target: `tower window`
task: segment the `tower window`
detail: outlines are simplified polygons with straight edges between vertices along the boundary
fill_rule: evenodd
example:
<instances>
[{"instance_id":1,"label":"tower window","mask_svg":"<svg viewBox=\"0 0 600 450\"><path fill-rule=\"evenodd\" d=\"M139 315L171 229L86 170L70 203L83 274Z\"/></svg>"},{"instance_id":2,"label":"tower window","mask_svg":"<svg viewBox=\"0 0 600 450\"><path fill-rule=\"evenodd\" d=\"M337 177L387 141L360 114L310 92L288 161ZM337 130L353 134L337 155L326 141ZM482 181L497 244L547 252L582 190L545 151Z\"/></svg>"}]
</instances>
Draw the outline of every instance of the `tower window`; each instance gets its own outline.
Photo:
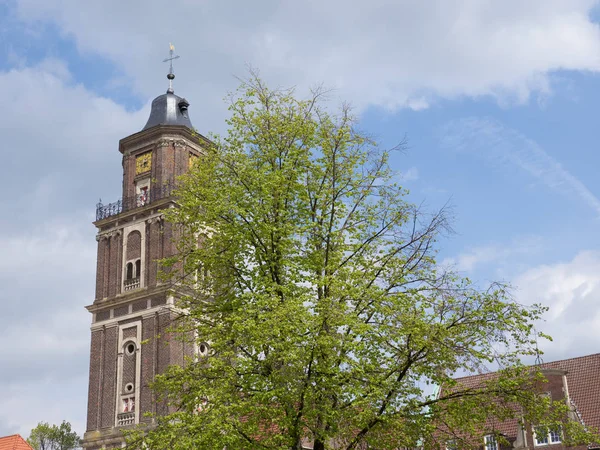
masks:
<instances>
[{"instance_id":1,"label":"tower window","mask_svg":"<svg viewBox=\"0 0 600 450\"><path fill-rule=\"evenodd\" d=\"M140 190L137 201L137 206L143 206L149 203L148 188L148 186L144 186L140 188Z\"/></svg>"},{"instance_id":2,"label":"tower window","mask_svg":"<svg viewBox=\"0 0 600 450\"><path fill-rule=\"evenodd\" d=\"M135 409L135 402L133 397L129 398L127 398L123 399L123 412L133 412Z\"/></svg>"},{"instance_id":3,"label":"tower window","mask_svg":"<svg viewBox=\"0 0 600 450\"><path fill-rule=\"evenodd\" d=\"M133 264L131 263L127 263L126 268L126 280L130 280L133 279Z\"/></svg>"},{"instance_id":4,"label":"tower window","mask_svg":"<svg viewBox=\"0 0 600 450\"><path fill-rule=\"evenodd\" d=\"M125 277L123 285L125 291L127 291L139 288L141 283L140 279L142 274L141 265L141 259L136 259L138 260L128 262L125 267Z\"/></svg>"},{"instance_id":5,"label":"tower window","mask_svg":"<svg viewBox=\"0 0 600 450\"><path fill-rule=\"evenodd\" d=\"M125 350L128 355L131 355L135 353L136 348L134 343L131 342L126 345Z\"/></svg>"}]
</instances>

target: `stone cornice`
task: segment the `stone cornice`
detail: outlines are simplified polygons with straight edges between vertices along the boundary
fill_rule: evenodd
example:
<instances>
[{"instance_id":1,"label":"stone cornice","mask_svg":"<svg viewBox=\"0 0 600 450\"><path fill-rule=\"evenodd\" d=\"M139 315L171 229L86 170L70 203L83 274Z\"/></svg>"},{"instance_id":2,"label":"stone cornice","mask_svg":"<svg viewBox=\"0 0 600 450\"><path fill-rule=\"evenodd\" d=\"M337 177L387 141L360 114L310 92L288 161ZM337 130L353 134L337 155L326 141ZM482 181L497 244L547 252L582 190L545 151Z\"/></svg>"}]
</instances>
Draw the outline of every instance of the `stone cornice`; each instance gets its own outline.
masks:
<instances>
[{"instance_id":1,"label":"stone cornice","mask_svg":"<svg viewBox=\"0 0 600 450\"><path fill-rule=\"evenodd\" d=\"M122 229L120 228L112 228L112 229L98 233L97 237L96 235L96 240L99 241L103 239L108 239L114 237L118 237L122 235Z\"/></svg>"},{"instance_id":2,"label":"stone cornice","mask_svg":"<svg viewBox=\"0 0 600 450\"><path fill-rule=\"evenodd\" d=\"M106 429L85 431L83 438L82 446L84 449L93 448L100 448L104 446L115 445L121 445L124 441L124 437L121 430L126 429L130 430L136 428L146 430L150 430L156 427L156 424L152 423L140 423L140 424L118 427L113 427Z\"/></svg>"},{"instance_id":3,"label":"stone cornice","mask_svg":"<svg viewBox=\"0 0 600 450\"><path fill-rule=\"evenodd\" d=\"M106 218L92 223L98 228L100 228L114 222L111 229L99 233L99 235L103 234L117 228L120 228L122 222L129 222L129 219L133 217L134 221L138 216L142 217L146 220L163 214L158 209L164 209L166 205L173 206L176 200L172 197L165 197L165 198L153 201L147 205L142 207L138 207Z\"/></svg>"},{"instance_id":4,"label":"stone cornice","mask_svg":"<svg viewBox=\"0 0 600 450\"><path fill-rule=\"evenodd\" d=\"M195 132L184 126L170 125L159 125L146 130L141 131L120 140L119 145L119 151L124 155L137 152L138 150L148 149L153 146L158 142L160 144L178 142L191 147L199 152L203 152L202 148L212 143L207 138L200 134Z\"/></svg>"},{"instance_id":5,"label":"stone cornice","mask_svg":"<svg viewBox=\"0 0 600 450\"><path fill-rule=\"evenodd\" d=\"M160 294L165 294L172 290L172 286L162 285L152 288L146 288L137 290L129 291L119 294L113 298L100 300L90 305L86 306L86 309L91 313L97 313L104 310L118 307L146 298Z\"/></svg>"},{"instance_id":6,"label":"stone cornice","mask_svg":"<svg viewBox=\"0 0 600 450\"><path fill-rule=\"evenodd\" d=\"M112 318L99 322L92 323L90 327L91 332L93 332L119 326L120 322L130 321L121 326L123 327L135 326L136 322L131 320L135 319L144 320L158 315L159 316L169 314L173 311L180 312L175 310L173 306L167 304L153 307L149 309L135 312Z\"/></svg>"}]
</instances>

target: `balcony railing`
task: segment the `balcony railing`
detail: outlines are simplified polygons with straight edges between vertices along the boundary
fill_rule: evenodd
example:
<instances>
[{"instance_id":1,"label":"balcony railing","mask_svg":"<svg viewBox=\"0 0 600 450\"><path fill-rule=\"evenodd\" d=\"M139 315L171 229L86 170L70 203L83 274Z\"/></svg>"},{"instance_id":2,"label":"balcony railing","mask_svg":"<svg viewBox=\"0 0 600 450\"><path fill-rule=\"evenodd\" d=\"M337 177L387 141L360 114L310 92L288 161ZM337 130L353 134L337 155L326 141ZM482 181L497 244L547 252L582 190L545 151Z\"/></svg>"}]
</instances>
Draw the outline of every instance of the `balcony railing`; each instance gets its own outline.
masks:
<instances>
[{"instance_id":1,"label":"balcony railing","mask_svg":"<svg viewBox=\"0 0 600 450\"><path fill-rule=\"evenodd\" d=\"M124 281L124 290L126 291L136 289L140 287L140 279L139 277L137 278L129 279Z\"/></svg>"},{"instance_id":2,"label":"balcony railing","mask_svg":"<svg viewBox=\"0 0 600 450\"><path fill-rule=\"evenodd\" d=\"M126 413L121 413L117 415L117 426L123 426L130 425L135 423L135 412L124 412Z\"/></svg>"},{"instance_id":3,"label":"balcony railing","mask_svg":"<svg viewBox=\"0 0 600 450\"><path fill-rule=\"evenodd\" d=\"M158 186L153 186L146 192L130 197L125 197L115 202L104 205L101 201L96 205L96 221L104 219L140 207L145 206L155 201L166 198L171 196L176 187L174 181Z\"/></svg>"}]
</instances>

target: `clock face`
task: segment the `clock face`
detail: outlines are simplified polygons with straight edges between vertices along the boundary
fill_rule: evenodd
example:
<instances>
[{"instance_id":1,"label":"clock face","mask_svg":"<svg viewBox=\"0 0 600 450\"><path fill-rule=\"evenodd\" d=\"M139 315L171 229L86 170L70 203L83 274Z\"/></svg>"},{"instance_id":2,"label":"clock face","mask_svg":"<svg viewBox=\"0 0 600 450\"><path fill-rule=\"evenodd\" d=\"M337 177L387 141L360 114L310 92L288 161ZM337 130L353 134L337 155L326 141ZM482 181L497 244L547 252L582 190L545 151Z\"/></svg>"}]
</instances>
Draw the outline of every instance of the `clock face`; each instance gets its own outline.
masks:
<instances>
[{"instance_id":1,"label":"clock face","mask_svg":"<svg viewBox=\"0 0 600 450\"><path fill-rule=\"evenodd\" d=\"M136 157L136 175L142 174L151 170L152 160L152 152L148 152L143 154Z\"/></svg>"}]
</instances>

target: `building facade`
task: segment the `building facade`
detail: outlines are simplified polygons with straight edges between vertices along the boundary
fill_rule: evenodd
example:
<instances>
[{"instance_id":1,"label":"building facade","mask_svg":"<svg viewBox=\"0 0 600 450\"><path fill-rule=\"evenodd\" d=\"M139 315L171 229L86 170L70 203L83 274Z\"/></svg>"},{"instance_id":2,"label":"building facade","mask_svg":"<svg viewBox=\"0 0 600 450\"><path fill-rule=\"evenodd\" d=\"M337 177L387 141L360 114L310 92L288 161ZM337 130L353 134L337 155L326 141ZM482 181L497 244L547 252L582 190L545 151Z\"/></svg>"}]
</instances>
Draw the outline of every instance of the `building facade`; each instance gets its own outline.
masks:
<instances>
[{"instance_id":1,"label":"building facade","mask_svg":"<svg viewBox=\"0 0 600 450\"><path fill-rule=\"evenodd\" d=\"M143 129L119 141L119 150L122 154L123 178L122 199L114 203L97 205L96 220L98 246L95 300L87 309L92 315L87 425L83 443L84 449L95 450L124 447L122 430L144 423L151 425L152 419L144 413L166 414L167 406L158 402L148 384L171 364L182 364L186 356L194 355L193 344L174 339L167 331L177 315L176 297L168 284L161 282L159 260L173 255L176 250L174 242L176 229L162 217L165 209L175 206L173 192L178 176L183 175L201 153L203 138L193 132L188 113L188 101L174 94L172 87L154 100L148 121Z\"/></svg>"},{"instance_id":2,"label":"building facade","mask_svg":"<svg viewBox=\"0 0 600 450\"><path fill-rule=\"evenodd\" d=\"M553 401L564 401L569 407L569 417L564 419L579 422L591 430L600 430L600 353L540 364L539 368L547 381L543 386L543 393ZM543 449L554 450L583 450L600 449L600 442L577 446L568 446L563 442L564 437L561 429L546 429L542 430L533 424L521 426L516 418L505 421L488 421L487 430L480 436L472 436L475 441L479 439L482 450L539 450ZM465 387L475 387L494 373L464 377L456 380L459 385ZM446 445L447 449L454 448L451 442ZM497 436L502 436L505 443L501 443Z\"/></svg>"}]
</instances>

